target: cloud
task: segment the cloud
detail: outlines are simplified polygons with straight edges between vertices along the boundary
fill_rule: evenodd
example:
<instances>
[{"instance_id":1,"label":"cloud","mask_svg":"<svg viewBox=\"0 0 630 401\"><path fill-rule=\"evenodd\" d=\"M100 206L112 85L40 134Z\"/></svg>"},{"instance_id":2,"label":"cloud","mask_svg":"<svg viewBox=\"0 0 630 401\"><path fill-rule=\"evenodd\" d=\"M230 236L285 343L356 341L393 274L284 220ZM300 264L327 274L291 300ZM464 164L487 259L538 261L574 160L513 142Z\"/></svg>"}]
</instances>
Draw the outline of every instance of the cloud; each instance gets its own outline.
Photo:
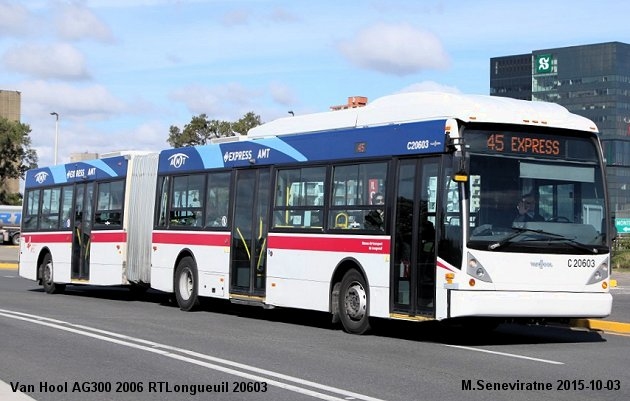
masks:
<instances>
[{"instance_id":1,"label":"cloud","mask_svg":"<svg viewBox=\"0 0 630 401\"><path fill-rule=\"evenodd\" d=\"M124 102L114 96L102 85L91 85L84 87L76 87L62 83L50 83L42 80L25 82L20 87L22 98L24 113L32 116L39 115L47 115L53 111L58 112L61 118L66 119L70 118L79 120L86 119L105 119L113 115L125 112L127 108Z\"/></svg>"},{"instance_id":2,"label":"cloud","mask_svg":"<svg viewBox=\"0 0 630 401\"><path fill-rule=\"evenodd\" d=\"M430 91L434 91L452 93L462 93L459 89L455 87L441 84L433 81L423 81L421 82L412 84L396 92L396 93L419 92Z\"/></svg>"},{"instance_id":3,"label":"cloud","mask_svg":"<svg viewBox=\"0 0 630 401\"><path fill-rule=\"evenodd\" d=\"M20 35L26 32L29 24L30 16L26 8L17 4L12 4L5 1L0 1L0 37L12 35Z\"/></svg>"},{"instance_id":4,"label":"cloud","mask_svg":"<svg viewBox=\"0 0 630 401\"><path fill-rule=\"evenodd\" d=\"M23 44L8 50L2 58L2 61L8 69L35 77L45 79L52 78L78 80L90 78L86 66L83 54L74 47L67 44L59 43L57 44Z\"/></svg>"},{"instance_id":5,"label":"cloud","mask_svg":"<svg viewBox=\"0 0 630 401\"><path fill-rule=\"evenodd\" d=\"M92 39L103 42L113 42L113 35L109 27L103 22L89 9L79 4L74 3L66 6L61 9L56 19L56 29L61 38L67 40L73 40Z\"/></svg>"},{"instance_id":6,"label":"cloud","mask_svg":"<svg viewBox=\"0 0 630 401\"><path fill-rule=\"evenodd\" d=\"M277 7L272 10L264 12L262 12L250 9L235 9L225 13L221 18L221 24L227 27L232 27L240 25L248 25L252 23L262 21L274 23L294 23L300 21L301 18L283 8Z\"/></svg>"},{"instance_id":7,"label":"cloud","mask_svg":"<svg viewBox=\"0 0 630 401\"><path fill-rule=\"evenodd\" d=\"M430 32L418 29L408 24L385 24L381 23L359 31L353 39L344 41L339 44L339 50L350 62L362 68L400 76L417 73L423 70L434 69L445 69L450 65L450 60L439 39Z\"/></svg>"},{"instance_id":8,"label":"cloud","mask_svg":"<svg viewBox=\"0 0 630 401\"><path fill-rule=\"evenodd\" d=\"M240 25L244 25L248 24L251 16L249 11L242 9L234 10L227 13L222 17L221 21L224 26L230 27Z\"/></svg>"},{"instance_id":9,"label":"cloud","mask_svg":"<svg viewBox=\"0 0 630 401\"><path fill-rule=\"evenodd\" d=\"M272 98L275 102L285 106L294 106L298 100L290 87L284 84L277 82L270 83L269 90Z\"/></svg>"},{"instance_id":10,"label":"cloud","mask_svg":"<svg viewBox=\"0 0 630 401\"><path fill-rule=\"evenodd\" d=\"M181 102L195 115L205 113L210 119L227 120L236 120L252 109L253 105L252 99L259 97L259 91L249 89L240 84L234 83L221 85L210 88L200 85L190 85L172 92L169 97L173 100Z\"/></svg>"},{"instance_id":11,"label":"cloud","mask_svg":"<svg viewBox=\"0 0 630 401\"><path fill-rule=\"evenodd\" d=\"M142 150L158 150L169 146L167 142L169 130L169 128L165 123L156 121L143 123L135 128L128 135L124 135L128 138L131 137L135 138L134 146ZM124 139L119 143L127 143Z\"/></svg>"},{"instance_id":12,"label":"cloud","mask_svg":"<svg viewBox=\"0 0 630 401\"><path fill-rule=\"evenodd\" d=\"M272 22L279 23L292 23L301 21L301 18L285 9L278 7L276 7L269 16L269 18Z\"/></svg>"},{"instance_id":13,"label":"cloud","mask_svg":"<svg viewBox=\"0 0 630 401\"><path fill-rule=\"evenodd\" d=\"M96 129L90 124L77 124L73 127L72 134L68 135L70 139L68 142L75 146L74 152L88 151L102 153L113 152L125 150L154 151L160 150L169 146L167 142L169 131L169 127L164 123L153 120L154 121L143 122L136 125L132 122L128 122L121 129L109 129L105 131L101 129ZM86 132L95 133L92 135L85 135Z\"/></svg>"}]
</instances>

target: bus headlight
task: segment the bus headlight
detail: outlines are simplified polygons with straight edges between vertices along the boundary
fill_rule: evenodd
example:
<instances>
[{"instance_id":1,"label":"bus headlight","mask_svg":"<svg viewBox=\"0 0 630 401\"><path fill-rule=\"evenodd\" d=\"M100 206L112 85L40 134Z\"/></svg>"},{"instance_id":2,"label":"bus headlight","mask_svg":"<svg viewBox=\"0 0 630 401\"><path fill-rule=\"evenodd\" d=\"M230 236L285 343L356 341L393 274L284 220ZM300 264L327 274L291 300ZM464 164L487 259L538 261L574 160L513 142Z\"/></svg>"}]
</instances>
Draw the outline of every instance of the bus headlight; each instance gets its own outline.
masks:
<instances>
[{"instance_id":1,"label":"bus headlight","mask_svg":"<svg viewBox=\"0 0 630 401\"><path fill-rule=\"evenodd\" d=\"M608 278L609 276L609 269L608 260L606 260L600 264L594 271L586 284L588 285L597 283Z\"/></svg>"},{"instance_id":2,"label":"bus headlight","mask_svg":"<svg viewBox=\"0 0 630 401\"><path fill-rule=\"evenodd\" d=\"M473 277L477 280L480 280L485 282L492 283L492 280L490 276L483 266L479 263L477 259L473 257L469 252L467 258L467 274Z\"/></svg>"}]
</instances>

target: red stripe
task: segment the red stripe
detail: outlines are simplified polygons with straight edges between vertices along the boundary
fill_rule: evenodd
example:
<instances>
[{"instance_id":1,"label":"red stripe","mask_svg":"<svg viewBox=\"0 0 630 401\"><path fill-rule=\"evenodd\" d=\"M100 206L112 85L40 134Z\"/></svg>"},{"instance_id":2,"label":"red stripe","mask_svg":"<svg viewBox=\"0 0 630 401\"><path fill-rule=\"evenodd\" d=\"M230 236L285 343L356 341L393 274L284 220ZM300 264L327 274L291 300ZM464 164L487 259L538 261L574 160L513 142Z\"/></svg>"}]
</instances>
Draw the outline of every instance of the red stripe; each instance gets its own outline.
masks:
<instances>
[{"instance_id":1,"label":"red stripe","mask_svg":"<svg viewBox=\"0 0 630 401\"><path fill-rule=\"evenodd\" d=\"M42 244L51 243L72 243L72 232L64 232L62 233L22 233L22 240L27 243L44 243Z\"/></svg>"},{"instance_id":2,"label":"red stripe","mask_svg":"<svg viewBox=\"0 0 630 401\"><path fill-rule=\"evenodd\" d=\"M93 243L110 242L127 242L127 232L95 232L93 231L91 235L91 240Z\"/></svg>"},{"instance_id":3,"label":"red stripe","mask_svg":"<svg viewBox=\"0 0 630 401\"><path fill-rule=\"evenodd\" d=\"M72 243L72 232L68 231L67 232L47 233L24 233L22 236L25 242L38 243L42 244L51 243ZM123 242L127 242L127 233L119 231L104 232L92 231L90 238L91 242L96 243Z\"/></svg>"},{"instance_id":4,"label":"red stripe","mask_svg":"<svg viewBox=\"0 0 630 401\"><path fill-rule=\"evenodd\" d=\"M359 237L353 238L310 236L289 237L285 236L269 236L268 242L269 248L278 249L321 251L356 253L385 254L390 254L390 238L384 239L363 238Z\"/></svg>"},{"instance_id":5,"label":"red stripe","mask_svg":"<svg viewBox=\"0 0 630 401\"><path fill-rule=\"evenodd\" d=\"M222 232L220 233L210 233L206 232L202 233L174 232L153 232L153 243L169 244L192 245L224 246L230 246L230 234Z\"/></svg>"}]
</instances>

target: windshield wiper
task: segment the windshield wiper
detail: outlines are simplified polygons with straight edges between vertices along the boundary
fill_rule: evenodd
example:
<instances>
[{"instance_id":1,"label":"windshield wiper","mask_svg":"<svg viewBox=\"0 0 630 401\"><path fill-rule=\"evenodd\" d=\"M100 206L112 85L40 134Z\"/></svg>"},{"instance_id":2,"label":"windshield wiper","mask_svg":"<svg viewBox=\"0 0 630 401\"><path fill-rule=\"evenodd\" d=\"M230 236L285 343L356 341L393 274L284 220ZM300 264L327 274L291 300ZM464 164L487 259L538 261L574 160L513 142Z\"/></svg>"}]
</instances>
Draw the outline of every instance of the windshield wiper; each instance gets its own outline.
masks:
<instances>
[{"instance_id":1,"label":"windshield wiper","mask_svg":"<svg viewBox=\"0 0 630 401\"><path fill-rule=\"evenodd\" d=\"M553 239L567 239L562 235L545 231L541 229L530 229L526 228L512 227L516 231L512 233L505 237L501 240L491 244L488 246L488 250L492 251L497 250L505 245L513 239L522 234L528 232L556 237L558 237Z\"/></svg>"},{"instance_id":2,"label":"windshield wiper","mask_svg":"<svg viewBox=\"0 0 630 401\"><path fill-rule=\"evenodd\" d=\"M599 250L595 247L590 246L579 242L573 239L564 237L562 238L551 238L546 240L549 242L553 242L551 241L557 242L561 241L574 248L582 250L588 252L592 254L598 254Z\"/></svg>"}]
</instances>

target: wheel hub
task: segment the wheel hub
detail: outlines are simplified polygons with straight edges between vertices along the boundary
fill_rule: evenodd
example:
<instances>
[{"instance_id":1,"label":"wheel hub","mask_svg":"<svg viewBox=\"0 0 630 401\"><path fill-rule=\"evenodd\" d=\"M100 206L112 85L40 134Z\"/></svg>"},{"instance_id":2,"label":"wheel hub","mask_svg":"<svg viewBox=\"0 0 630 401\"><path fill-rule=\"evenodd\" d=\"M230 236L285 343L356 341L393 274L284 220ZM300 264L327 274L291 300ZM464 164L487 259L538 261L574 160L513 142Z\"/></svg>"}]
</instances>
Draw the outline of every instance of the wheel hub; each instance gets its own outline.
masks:
<instances>
[{"instance_id":1,"label":"wheel hub","mask_svg":"<svg viewBox=\"0 0 630 401\"><path fill-rule=\"evenodd\" d=\"M46 283L52 283L52 271L51 264L49 263L45 265L43 269L43 281Z\"/></svg>"},{"instance_id":2,"label":"wheel hub","mask_svg":"<svg viewBox=\"0 0 630 401\"><path fill-rule=\"evenodd\" d=\"M189 269L185 269L180 277L179 285L181 297L187 300L191 297L193 290L193 286L194 286L192 273Z\"/></svg>"},{"instance_id":3,"label":"wheel hub","mask_svg":"<svg viewBox=\"0 0 630 401\"><path fill-rule=\"evenodd\" d=\"M367 295L364 289L361 284L356 282L349 286L348 290L345 296L345 307L346 313L348 317L354 320L361 320L365 316L367 307Z\"/></svg>"}]
</instances>

